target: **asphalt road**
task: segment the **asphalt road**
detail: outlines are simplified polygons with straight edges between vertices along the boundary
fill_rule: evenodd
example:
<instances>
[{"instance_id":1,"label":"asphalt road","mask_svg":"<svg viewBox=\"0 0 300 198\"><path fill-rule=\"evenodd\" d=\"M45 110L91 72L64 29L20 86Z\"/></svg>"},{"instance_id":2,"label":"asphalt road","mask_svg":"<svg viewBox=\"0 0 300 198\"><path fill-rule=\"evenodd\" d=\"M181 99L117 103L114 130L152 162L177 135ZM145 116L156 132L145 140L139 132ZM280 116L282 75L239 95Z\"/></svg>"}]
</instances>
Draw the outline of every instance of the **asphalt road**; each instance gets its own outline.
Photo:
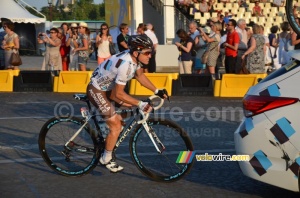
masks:
<instances>
[{"instance_id":1,"label":"asphalt road","mask_svg":"<svg viewBox=\"0 0 300 198\"><path fill-rule=\"evenodd\" d=\"M97 166L91 174L76 178L64 177L53 172L44 162L39 153L37 143L39 131L46 120L58 113L80 115L79 110L84 103L73 100L72 94L52 93L18 93L1 93L0 138L0 197L25 197L52 197L139 197L270 197L299 197L299 194L253 180L243 175L236 162L196 162L189 175L177 182L168 184L160 183L152 181L140 173L131 160L126 140L117 153L118 161L126 169L121 173L113 174L101 166ZM189 134L193 142L197 154L209 153L214 154L220 153L234 155L234 149L233 134L239 123L242 116L241 99L229 99L209 97L195 97L175 96L171 98L171 103L166 103L160 112L160 116L164 116L180 124Z\"/></svg>"}]
</instances>

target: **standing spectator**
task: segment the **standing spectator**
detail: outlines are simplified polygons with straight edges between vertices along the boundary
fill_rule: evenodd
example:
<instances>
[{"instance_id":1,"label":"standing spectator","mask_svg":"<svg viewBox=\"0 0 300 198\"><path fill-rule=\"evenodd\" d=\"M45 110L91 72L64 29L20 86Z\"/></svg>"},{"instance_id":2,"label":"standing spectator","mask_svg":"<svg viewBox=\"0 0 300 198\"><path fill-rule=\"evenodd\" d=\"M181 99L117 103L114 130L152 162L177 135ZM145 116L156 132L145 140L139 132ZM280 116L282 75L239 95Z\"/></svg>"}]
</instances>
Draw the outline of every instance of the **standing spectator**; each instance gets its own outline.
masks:
<instances>
[{"instance_id":1,"label":"standing spectator","mask_svg":"<svg viewBox=\"0 0 300 198\"><path fill-rule=\"evenodd\" d=\"M61 27L63 31L63 35L67 36L66 37L67 40L69 37L68 31L69 29L69 25L66 23L62 23L60 27Z\"/></svg>"},{"instance_id":2,"label":"standing spectator","mask_svg":"<svg viewBox=\"0 0 300 198\"><path fill-rule=\"evenodd\" d=\"M227 36L226 41L223 45L225 49L225 67L226 73L238 73L236 70L237 57L238 53L238 48L240 40L238 33L235 30L236 24L237 24L235 20L234 19L230 19L227 25Z\"/></svg>"},{"instance_id":3,"label":"standing spectator","mask_svg":"<svg viewBox=\"0 0 300 198\"><path fill-rule=\"evenodd\" d=\"M10 63L11 56L13 52L13 50L19 50L19 37L14 31L14 24L10 21L5 21L2 23L3 27L3 28L6 34L4 37L4 39L2 42L2 49L6 50L5 51L4 53L5 57L5 68L8 69L19 69L19 67L17 66L11 66Z\"/></svg>"},{"instance_id":4,"label":"standing spectator","mask_svg":"<svg viewBox=\"0 0 300 198\"><path fill-rule=\"evenodd\" d=\"M128 49L128 40L129 36L128 33L129 31L128 24L124 23L121 23L119 27L120 32L121 32L117 37L117 43L119 51L120 52L122 52Z\"/></svg>"},{"instance_id":5,"label":"standing spectator","mask_svg":"<svg viewBox=\"0 0 300 198\"><path fill-rule=\"evenodd\" d=\"M189 33L188 33L193 40L200 34L197 28L198 28L197 23L194 21L193 21L189 23Z\"/></svg>"},{"instance_id":6,"label":"standing spectator","mask_svg":"<svg viewBox=\"0 0 300 198\"><path fill-rule=\"evenodd\" d=\"M276 24L274 27L273 25L270 29L271 32L268 37L270 46L269 49L269 54L271 58L273 63L272 67L274 67L271 69L277 69L282 66L279 64L277 56L278 52L278 42L277 33L279 29L279 28Z\"/></svg>"},{"instance_id":7,"label":"standing spectator","mask_svg":"<svg viewBox=\"0 0 300 198\"><path fill-rule=\"evenodd\" d=\"M210 18L216 20L212 22L220 22L222 26L221 35L224 35L226 31L225 30L225 26L224 15L222 15L222 10L219 10L217 13L217 17L214 17Z\"/></svg>"},{"instance_id":8,"label":"standing spectator","mask_svg":"<svg viewBox=\"0 0 300 198\"><path fill-rule=\"evenodd\" d=\"M261 29L261 36L262 34L265 40L264 51L264 55L265 59L264 57L265 67L265 72L267 71L269 66L271 65L272 61L270 54L271 53L267 53L271 50L269 50L270 45L268 37L264 35L264 26L262 25L260 25Z\"/></svg>"},{"instance_id":9,"label":"standing spectator","mask_svg":"<svg viewBox=\"0 0 300 198\"><path fill-rule=\"evenodd\" d=\"M264 53L263 53L265 42L264 36L260 34L261 30L260 26L258 25L254 25L253 28L253 34L250 40L250 45L248 49L244 54L242 57L243 61L247 55L246 67L250 73L263 73L265 72Z\"/></svg>"},{"instance_id":10,"label":"standing spectator","mask_svg":"<svg viewBox=\"0 0 300 198\"><path fill-rule=\"evenodd\" d=\"M140 23L137 28L136 33L139 35L144 35L146 30L147 30L146 24L142 23Z\"/></svg>"},{"instance_id":11,"label":"standing spectator","mask_svg":"<svg viewBox=\"0 0 300 198\"><path fill-rule=\"evenodd\" d=\"M78 29L79 37L78 42L74 42L75 47L74 52L75 54L78 50L78 57L79 55L78 62L80 71L86 71L86 67L89 56L88 47L90 30L89 29L87 23L83 22L81 22Z\"/></svg>"},{"instance_id":12,"label":"standing spectator","mask_svg":"<svg viewBox=\"0 0 300 198\"><path fill-rule=\"evenodd\" d=\"M202 36L198 35L195 39L195 49L197 50L197 54L195 58L195 69L197 74L201 74L201 73L205 72L206 66L206 64L203 64L201 61L202 56L206 49L207 45L207 43L203 40ZM205 33L205 34L209 35L211 30L209 26L208 26L203 29L203 30Z\"/></svg>"},{"instance_id":13,"label":"standing spectator","mask_svg":"<svg viewBox=\"0 0 300 198\"><path fill-rule=\"evenodd\" d=\"M97 54L98 48L96 44L96 40L98 33L99 35L99 30L97 29L96 28L95 32L91 33L90 36L90 44L93 46L94 52L93 51L90 55L90 59L91 58L95 60L97 60Z\"/></svg>"},{"instance_id":14,"label":"standing spectator","mask_svg":"<svg viewBox=\"0 0 300 198\"><path fill-rule=\"evenodd\" d=\"M290 26L288 22L283 22L281 25L281 29L283 31L279 34L278 45L278 53L279 63L282 65L286 64L290 61L290 57L287 52L288 52L288 43L291 40L290 35L288 31L290 30ZM293 40L292 43L293 45Z\"/></svg>"},{"instance_id":15,"label":"standing spectator","mask_svg":"<svg viewBox=\"0 0 300 198\"><path fill-rule=\"evenodd\" d=\"M199 35L199 30L197 29L198 27L197 23L194 21L193 21L189 23L189 31L188 33L193 40L194 42L193 44L195 44L195 38ZM196 59L195 61L196 57L194 56L192 56L192 60L193 64L192 63L192 68L195 68L195 63Z\"/></svg>"},{"instance_id":16,"label":"standing spectator","mask_svg":"<svg viewBox=\"0 0 300 198\"><path fill-rule=\"evenodd\" d=\"M5 60L4 49L0 47L0 70L3 70L5 67ZM4 31L0 31L0 41L1 45L4 39L5 33Z\"/></svg>"},{"instance_id":17,"label":"standing spectator","mask_svg":"<svg viewBox=\"0 0 300 198\"><path fill-rule=\"evenodd\" d=\"M59 30L56 28L51 28L50 31L50 37L45 33L40 33L39 35L43 34L41 35L43 36L39 36L37 39L39 43L43 42L46 43L46 49L43 63L42 68L42 70L62 70L62 62L60 52L61 38L60 40L58 36Z\"/></svg>"},{"instance_id":18,"label":"standing spectator","mask_svg":"<svg viewBox=\"0 0 300 198\"><path fill-rule=\"evenodd\" d=\"M248 35L246 29L246 21L243 19L239 19L237 22L236 32L237 32L239 36L239 41L238 52L236 64L235 69L235 73L239 73L240 69L241 71L242 60L241 58L244 53L248 48L247 44L248 42Z\"/></svg>"},{"instance_id":19,"label":"standing spectator","mask_svg":"<svg viewBox=\"0 0 300 198\"><path fill-rule=\"evenodd\" d=\"M68 70L68 66L70 59L69 61L70 47L68 46L66 46L66 42L68 39L70 35L69 34L69 25L67 23L63 23L61 24L62 32L63 30L61 37L62 35L62 41L60 50L61 52L62 57L62 61L63 71L67 71Z\"/></svg>"},{"instance_id":20,"label":"standing spectator","mask_svg":"<svg viewBox=\"0 0 300 198\"><path fill-rule=\"evenodd\" d=\"M182 74L191 74L192 72L192 57L190 52L192 48L193 43L193 39L189 36L185 30L181 29L178 29L176 33L179 38L180 38L180 42L175 42L175 44L177 47L179 51L178 63L179 65L179 73Z\"/></svg>"},{"instance_id":21,"label":"standing spectator","mask_svg":"<svg viewBox=\"0 0 300 198\"><path fill-rule=\"evenodd\" d=\"M252 27L246 27L245 29L247 32L247 39L248 37L247 45L247 49L248 47L250 42L250 38L251 38L253 34Z\"/></svg>"},{"instance_id":22,"label":"standing spectator","mask_svg":"<svg viewBox=\"0 0 300 198\"><path fill-rule=\"evenodd\" d=\"M137 34L140 35L144 35L148 37L145 33L145 32L147 29L147 28L146 24L142 23L140 23L137 28ZM143 72L146 73L148 73L149 67L149 62L147 65L142 63Z\"/></svg>"},{"instance_id":23,"label":"standing spectator","mask_svg":"<svg viewBox=\"0 0 300 198\"><path fill-rule=\"evenodd\" d=\"M69 38L69 34L67 32L65 35L63 28L59 27L61 28L58 28L59 32L58 33L58 38L61 39L60 51L62 62L62 71L68 71L68 58L70 49L69 46L66 45L67 40L67 36L66 36L67 34Z\"/></svg>"},{"instance_id":24,"label":"standing spectator","mask_svg":"<svg viewBox=\"0 0 300 198\"><path fill-rule=\"evenodd\" d=\"M221 36L220 32L222 28L221 23L217 22L213 22L211 25L212 32L209 36L205 34L204 30L201 27L200 30L200 34L202 37L204 41L208 42L207 50L209 51L208 60L206 64L206 72L211 74L213 81L215 78L216 66L218 57L219 55L219 45L221 37Z\"/></svg>"},{"instance_id":25,"label":"standing spectator","mask_svg":"<svg viewBox=\"0 0 300 198\"><path fill-rule=\"evenodd\" d=\"M153 44L153 48L154 48L152 51L151 58L149 59L148 70L149 73L153 73L156 72L156 53L158 44L158 40L154 32L154 28L152 24L148 23L147 26L147 31L146 29L145 33L151 40Z\"/></svg>"},{"instance_id":26,"label":"standing spectator","mask_svg":"<svg viewBox=\"0 0 300 198\"><path fill-rule=\"evenodd\" d=\"M112 36L110 35L109 30L108 24L104 23L102 23L100 29L100 33L96 38L96 43L98 47L98 65L105 61L106 60L111 57L110 51L109 48L109 44L113 42Z\"/></svg>"},{"instance_id":27,"label":"standing spectator","mask_svg":"<svg viewBox=\"0 0 300 198\"><path fill-rule=\"evenodd\" d=\"M74 52L75 46L74 42L78 42L79 37L78 34L78 30L76 22L71 24L71 29L69 31L69 35L70 35L67 41L66 45L69 46L70 46L70 57L69 70L72 71L77 71L79 70L78 65L78 52Z\"/></svg>"}]
</instances>

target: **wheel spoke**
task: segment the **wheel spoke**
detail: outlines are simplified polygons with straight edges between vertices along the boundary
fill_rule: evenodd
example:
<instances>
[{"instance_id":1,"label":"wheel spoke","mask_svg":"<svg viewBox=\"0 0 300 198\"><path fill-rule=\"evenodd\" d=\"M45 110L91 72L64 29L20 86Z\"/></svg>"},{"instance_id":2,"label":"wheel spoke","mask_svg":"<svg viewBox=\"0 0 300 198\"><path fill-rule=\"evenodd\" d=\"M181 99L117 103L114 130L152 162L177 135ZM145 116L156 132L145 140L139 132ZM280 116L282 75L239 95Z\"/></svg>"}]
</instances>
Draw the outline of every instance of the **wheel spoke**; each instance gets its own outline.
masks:
<instances>
[{"instance_id":1,"label":"wheel spoke","mask_svg":"<svg viewBox=\"0 0 300 198\"><path fill-rule=\"evenodd\" d=\"M181 178L185 174L189 171L193 164L180 164L176 162L178 156L181 151L192 151L193 149L192 143L187 135L179 126L174 123L170 121L166 121L160 120L156 121L150 120L149 123L150 127L153 131L157 138L154 135L154 139L162 144L164 148L164 153L158 153L155 148L147 133L144 129L144 127L140 127L133 133L131 140L134 141L130 143L130 149L132 156L133 160L141 172L153 179L159 181L166 181L164 182L174 181Z\"/></svg>"},{"instance_id":2,"label":"wheel spoke","mask_svg":"<svg viewBox=\"0 0 300 198\"><path fill-rule=\"evenodd\" d=\"M68 119L56 118L52 118L45 124L40 133L39 139L39 143L40 151L46 163L54 170L61 174L69 176L75 176L82 175L87 173L95 167L98 161L99 155L96 151L96 142L95 138L90 135L91 134L89 126L84 127L83 129L74 140L69 143L67 147L64 146L66 143L82 125L80 119L74 117Z\"/></svg>"}]
</instances>

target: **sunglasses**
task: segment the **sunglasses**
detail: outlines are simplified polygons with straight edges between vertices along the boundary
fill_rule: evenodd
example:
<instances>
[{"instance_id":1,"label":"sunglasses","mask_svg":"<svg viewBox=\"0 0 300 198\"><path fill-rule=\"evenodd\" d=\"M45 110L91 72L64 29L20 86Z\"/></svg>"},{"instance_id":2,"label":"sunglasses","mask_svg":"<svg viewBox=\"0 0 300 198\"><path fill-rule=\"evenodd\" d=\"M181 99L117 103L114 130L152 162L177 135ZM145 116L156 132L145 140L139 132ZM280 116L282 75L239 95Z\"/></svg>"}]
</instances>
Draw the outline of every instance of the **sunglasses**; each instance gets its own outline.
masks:
<instances>
[{"instance_id":1,"label":"sunglasses","mask_svg":"<svg viewBox=\"0 0 300 198\"><path fill-rule=\"evenodd\" d=\"M58 32L50 32L50 34L53 34Z\"/></svg>"},{"instance_id":2,"label":"sunglasses","mask_svg":"<svg viewBox=\"0 0 300 198\"><path fill-rule=\"evenodd\" d=\"M78 27L78 29L81 29L86 27Z\"/></svg>"},{"instance_id":3,"label":"sunglasses","mask_svg":"<svg viewBox=\"0 0 300 198\"><path fill-rule=\"evenodd\" d=\"M101 30L107 30L109 28L101 28Z\"/></svg>"},{"instance_id":4,"label":"sunglasses","mask_svg":"<svg viewBox=\"0 0 300 198\"><path fill-rule=\"evenodd\" d=\"M151 51L143 52L141 51L140 53L146 56L148 56L153 52Z\"/></svg>"},{"instance_id":5,"label":"sunglasses","mask_svg":"<svg viewBox=\"0 0 300 198\"><path fill-rule=\"evenodd\" d=\"M8 26L3 26L3 29L6 29L7 27Z\"/></svg>"}]
</instances>

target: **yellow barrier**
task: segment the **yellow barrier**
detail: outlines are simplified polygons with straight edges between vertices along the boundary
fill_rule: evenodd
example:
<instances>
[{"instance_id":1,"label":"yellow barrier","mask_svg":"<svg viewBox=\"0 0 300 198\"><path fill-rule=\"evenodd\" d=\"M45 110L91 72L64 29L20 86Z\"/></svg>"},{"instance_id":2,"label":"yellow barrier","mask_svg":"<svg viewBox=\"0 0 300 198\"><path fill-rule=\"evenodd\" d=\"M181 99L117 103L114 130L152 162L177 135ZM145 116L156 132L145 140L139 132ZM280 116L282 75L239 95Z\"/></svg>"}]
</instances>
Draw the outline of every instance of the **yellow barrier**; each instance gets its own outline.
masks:
<instances>
[{"instance_id":1,"label":"yellow barrier","mask_svg":"<svg viewBox=\"0 0 300 198\"><path fill-rule=\"evenodd\" d=\"M12 92L13 90L13 76L12 72L11 72L8 70L4 70L0 71L0 91L7 91Z\"/></svg>"},{"instance_id":2,"label":"yellow barrier","mask_svg":"<svg viewBox=\"0 0 300 198\"><path fill-rule=\"evenodd\" d=\"M0 70L0 91L4 91L11 92L13 91L13 76L18 76L19 74L19 70Z\"/></svg>"},{"instance_id":3,"label":"yellow barrier","mask_svg":"<svg viewBox=\"0 0 300 198\"><path fill-rule=\"evenodd\" d=\"M172 92L172 80L174 80L178 79L178 73L145 73L145 74L150 81L158 88L165 88L168 92L170 95ZM130 87L129 91L130 95L153 95L153 92L142 86L136 79L132 79L130 82Z\"/></svg>"},{"instance_id":4,"label":"yellow barrier","mask_svg":"<svg viewBox=\"0 0 300 198\"><path fill-rule=\"evenodd\" d=\"M54 78L54 84L53 91L60 92L72 92L85 93L86 91L87 86L90 81L90 78L93 72L94 71L61 71L58 78Z\"/></svg>"},{"instance_id":5,"label":"yellow barrier","mask_svg":"<svg viewBox=\"0 0 300 198\"><path fill-rule=\"evenodd\" d=\"M223 80L216 80L215 83L214 92L214 96L225 97L243 97L246 93L250 87L258 83L258 79L260 78L264 78L268 75L266 74L223 74L222 79Z\"/></svg>"}]
</instances>

